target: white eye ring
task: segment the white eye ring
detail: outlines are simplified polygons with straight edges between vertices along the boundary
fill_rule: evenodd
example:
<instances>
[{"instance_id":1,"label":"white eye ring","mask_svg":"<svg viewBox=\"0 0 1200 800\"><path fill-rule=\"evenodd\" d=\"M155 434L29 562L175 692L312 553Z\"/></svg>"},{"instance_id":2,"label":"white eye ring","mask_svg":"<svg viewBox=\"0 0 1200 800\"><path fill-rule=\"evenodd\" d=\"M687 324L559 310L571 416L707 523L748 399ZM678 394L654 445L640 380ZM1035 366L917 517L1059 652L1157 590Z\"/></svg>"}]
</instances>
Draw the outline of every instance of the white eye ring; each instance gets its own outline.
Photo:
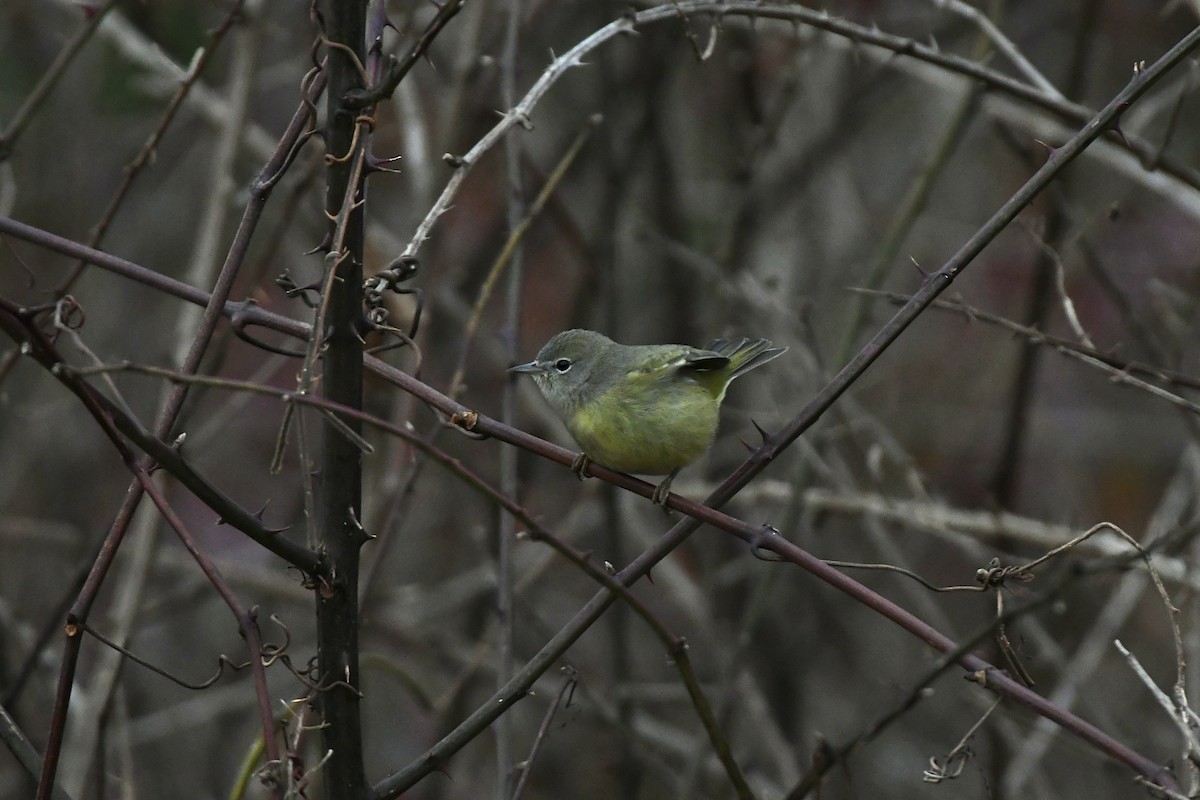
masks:
<instances>
[{"instance_id":1,"label":"white eye ring","mask_svg":"<svg viewBox=\"0 0 1200 800\"><path fill-rule=\"evenodd\" d=\"M572 366L572 362L566 358L560 358L553 363L553 368L561 374L569 371Z\"/></svg>"}]
</instances>

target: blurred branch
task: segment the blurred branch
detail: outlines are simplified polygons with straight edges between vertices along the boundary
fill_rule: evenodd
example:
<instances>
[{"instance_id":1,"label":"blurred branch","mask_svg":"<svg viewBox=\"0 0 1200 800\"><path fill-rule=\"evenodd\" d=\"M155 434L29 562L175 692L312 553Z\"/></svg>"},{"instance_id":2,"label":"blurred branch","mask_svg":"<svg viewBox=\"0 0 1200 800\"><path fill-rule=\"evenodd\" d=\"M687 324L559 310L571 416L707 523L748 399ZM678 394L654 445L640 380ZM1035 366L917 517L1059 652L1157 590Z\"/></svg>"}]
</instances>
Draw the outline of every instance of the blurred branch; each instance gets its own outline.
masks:
<instances>
[{"instance_id":1,"label":"blurred branch","mask_svg":"<svg viewBox=\"0 0 1200 800\"><path fill-rule=\"evenodd\" d=\"M127 437L146 453L156 466L169 472L219 515L221 521L238 529L267 549L309 574L320 574L324 569L322 559L316 554L281 537L278 531L266 527L255 513L245 510L195 471L180 453L180 443L170 445L150 433L135 419L126 415L113 402L80 379L29 317L29 312L0 297L0 328L21 347L24 353L35 360L79 399L125 461L133 457L123 437ZM187 386L187 382L177 381L176 386Z\"/></svg>"},{"instance_id":2,"label":"blurred branch","mask_svg":"<svg viewBox=\"0 0 1200 800\"><path fill-rule=\"evenodd\" d=\"M761 453L764 459L772 458L773 443L788 444L810 426L862 373L950 284L965 267L1076 157L1095 139L1118 124L1125 110L1147 91L1154 82L1187 56L1200 42L1200 29L1195 29L1150 68L1139 65L1128 85L1078 133L1051 154L1049 158L1022 187L1007 200L937 273L930 275L894 316L875 336L834 378L795 420L779 433L768 438Z\"/></svg>"},{"instance_id":3,"label":"blurred branch","mask_svg":"<svg viewBox=\"0 0 1200 800\"><path fill-rule=\"evenodd\" d=\"M497 263L508 264L503 310L502 335L507 352L507 363L516 363L522 320L522 291L526 253L522 222L529 218L521 168L522 144L513 136L504 140L504 209L508 238L512 244ZM517 527L512 517L506 514L494 516L491 528L495 543L496 589L494 602L497 624L495 688L501 689L511 678L514 669L516 640L514 540ZM500 85L502 102L508 108L515 102L522 26L526 5L522 0L510 0L506 3L503 47L500 62ZM495 785L495 800L511 800L515 787L514 740L512 717L506 714L499 718L493 728L497 778ZM515 498L519 490L518 465L519 450L504 447L498 457L500 491ZM500 421L513 426L516 416L517 385L513 375L507 375L500 389ZM493 266L492 275L498 278L502 267ZM464 340L464 353L469 341Z\"/></svg>"},{"instance_id":4,"label":"blurred branch","mask_svg":"<svg viewBox=\"0 0 1200 800\"><path fill-rule=\"evenodd\" d=\"M1139 388L1194 413L1200 413L1200 405L1133 377L1139 375L1183 388L1200 389L1200 378L1157 366L1120 358L1100 351L1091 346L1045 333L1038 329L1020 324L1002 316L990 313L958 300L939 300L932 304L932 308L962 313L969 320L976 320L992 324L1017 334L1036 344L1043 344L1068 357L1102 370L1111 375L1114 383L1121 383ZM852 291L884 298L896 304L904 304L910 296L891 292L850 289Z\"/></svg>"},{"instance_id":5,"label":"blurred branch","mask_svg":"<svg viewBox=\"0 0 1200 800\"><path fill-rule=\"evenodd\" d=\"M192 83L183 99L185 105L196 110L215 127L220 127L228 111L224 98L201 80L189 79L191 67L181 65L170 58L162 48L117 9L107 15L100 26L99 32L125 60L152 75L157 85L177 90L184 84ZM261 158L269 157L275 146L275 137L258 125L248 125L244 131L246 145ZM74 0L53 0L58 6L75 10L79 7ZM239 3L245 0L231 0Z\"/></svg>"},{"instance_id":6,"label":"blurred branch","mask_svg":"<svg viewBox=\"0 0 1200 800\"><path fill-rule=\"evenodd\" d=\"M36 780L43 770L43 759L34 746L5 707L0 704L0 738L19 764L32 779ZM71 796L56 782L51 791L51 800L71 800Z\"/></svg>"},{"instance_id":7,"label":"blurred branch","mask_svg":"<svg viewBox=\"0 0 1200 800\"><path fill-rule=\"evenodd\" d=\"M197 545L194 537L154 482L147 471L139 467L136 471L137 478L159 512L175 532L234 616L249 653L249 665L254 678L255 692L267 759L267 771L263 776L263 784L272 797L282 798L283 777L279 749L266 681L263 644L257 625L257 608L246 609L221 575L213 562Z\"/></svg>"},{"instance_id":8,"label":"blurred branch","mask_svg":"<svg viewBox=\"0 0 1200 800\"><path fill-rule=\"evenodd\" d=\"M1029 431L1039 388L1038 374L1043 354L1041 349L1027 345L1018 349L1007 404L1002 440L988 484L988 491L999 506L1010 506L1016 501L1020 470L1030 444ZM1065 180L1045 195L1048 207L1042 221L1043 229L1038 237L1047 244L1032 262L1032 279L1025 293L1020 320L1033 327L1043 327L1053 307L1053 279L1056 251L1066 239L1069 221L1065 206L1052 201L1056 195L1064 193L1069 181ZM1074 31L1067 55L1066 91L1070 96L1082 93L1085 77L1091 71L1090 32L1095 26L1100 12L1098 6L1089 6L1073 19ZM1044 148L1039 144L1023 148L1027 169L1036 169L1044 157Z\"/></svg>"},{"instance_id":9,"label":"blurred branch","mask_svg":"<svg viewBox=\"0 0 1200 800\"><path fill-rule=\"evenodd\" d=\"M870 266L863 279L866 290L873 290L883 283L898 253L927 206L935 187L974 118L978 103L977 93L972 92L961 99L916 180L910 187L890 220L886 231L872 257ZM855 344L863 328L867 302L863 296L856 296L852 301L842 326L842 337L834 356L834 363L842 363L853 354Z\"/></svg>"},{"instance_id":10,"label":"blurred branch","mask_svg":"<svg viewBox=\"0 0 1200 800\"><path fill-rule=\"evenodd\" d=\"M454 167L453 175L401 254L393 259L389 268L415 255L430 234L438 219L449 209L468 172L486 152L516 126L532 129L531 112L548 90L571 69L584 65L583 56L619 35L635 33L638 27L680 15L712 14L718 17L741 16L798 22L842 36L858 45L872 45L937 66L973 79L989 89L1001 91L1054 113L1066 121L1088 127L1098 114L1087 107L1068 102L962 57L946 54L907 38L888 34L799 6L764 6L756 2L709 2L695 0L653 7L613 21L585 38L551 63L519 102L502 115L502 119L463 155L446 154L443 158ZM1119 114L1112 114L1089 141L1110 128L1121 133L1115 141L1141 158L1143 163L1156 165L1172 176L1196 189L1200 189L1200 173L1168 157L1157 148L1118 128ZM1159 62L1171 66L1183 56L1179 54L1170 60L1165 55Z\"/></svg>"},{"instance_id":11,"label":"blurred branch","mask_svg":"<svg viewBox=\"0 0 1200 800\"><path fill-rule=\"evenodd\" d=\"M842 764L876 738L929 694L929 686L939 677L956 665L961 665L963 657L969 657L970 651L995 634L1002 626L1028 615L1057 598L1066 587L1073 584L1075 576L1070 569L1062 571L1053 584L1038 596L1003 612L967 636L953 649L942 654L934 664L912 687L906 695L861 732L836 749L827 748L814 756L812 767L786 795L784 800L800 800L818 789L822 778L837 765ZM979 671L964 678L987 685L998 672ZM1004 698L997 697L994 704L1000 703Z\"/></svg>"},{"instance_id":12,"label":"blurred branch","mask_svg":"<svg viewBox=\"0 0 1200 800\"><path fill-rule=\"evenodd\" d=\"M104 19L116 4L116 0L106 0L103 5L85 10L74 4L69 10L74 13L83 13L86 22L62 48L18 109L14 113L7 127L0 131L0 163L9 158L20 136L39 108L50 95L70 64L95 33Z\"/></svg>"},{"instance_id":13,"label":"blurred branch","mask_svg":"<svg viewBox=\"0 0 1200 800\"><path fill-rule=\"evenodd\" d=\"M252 0L244 15L239 14L245 0L239 0L227 20L226 26L237 14L242 22L232 41L233 55L224 93L227 99L229 112L217 133L210 167L206 174L210 184L201 191L205 201L201 210L190 257L184 273L186 282L198 286L210 286L220 262L221 250L236 185L234 175L241 144L242 131L248 116L265 26L263 17L270 13L267 0ZM187 341L200 316L198 310L185 306L175 320L176 360L181 362L186 352ZM191 84L191 80L184 83L172 104L172 110L178 107L178 99ZM189 75L198 75L194 68Z\"/></svg>"},{"instance_id":14,"label":"blurred branch","mask_svg":"<svg viewBox=\"0 0 1200 800\"><path fill-rule=\"evenodd\" d=\"M1114 589L1107 593L1099 610L1089 620L1088 630L1066 660L1062 659L1055 676L1056 683L1046 694L1052 701L1068 707L1088 705L1101 714L1106 710L1105 691L1087 691L1099 679L1107 662L1111 641L1138 611L1147 583L1141 571L1131 571L1118 579ZM1191 517L1197 471L1200 466L1200 449L1190 444L1179 457L1178 464L1140 538L1146 549L1154 552L1158 572L1165 577L1166 569L1180 567L1180 559L1162 553L1178 552L1189 542L1193 542L1197 528ZM1039 719L1031 730L1024 731L1000 782L1008 796L1021 796L1044 771L1043 765L1054 751L1063 730ZM1104 545L1105 554L1115 556L1118 550L1107 536L1084 543L1079 547L1091 549L1092 543ZM1191 580L1191 573L1183 572L1184 580Z\"/></svg>"},{"instance_id":15,"label":"blurred branch","mask_svg":"<svg viewBox=\"0 0 1200 800\"><path fill-rule=\"evenodd\" d=\"M563 683L550 706L547 710L532 744L529 755L519 766L519 777L509 800L519 800L526 784L534 762L549 731L549 726L560 707L569 706L578 682L578 675L573 669L564 668L566 676Z\"/></svg>"},{"instance_id":16,"label":"blurred branch","mask_svg":"<svg viewBox=\"0 0 1200 800\"><path fill-rule=\"evenodd\" d=\"M1156 702L1177 727L1189 757L1187 761L1190 766L1189 772L1195 775L1195 763L1200 754L1200 739L1195 731L1200 725L1200 718L1186 706L1179 707L1166 692L1160 689L1136 657L1117 638L1112 643L1125 659L1130 668L1147 689ZM1188 797L1195 794L1194 784Z\"/></svg>"},{"instance_id":17,"label":"blurred branch","mask_svg":"<svg viewBox=\"0 0 1200 800\"><path fill-rule=\"evenodd\" d=\"M968 20L978 28L992 46L1013 64L1029 83L1049 97L1061 101L1067 100L1063 94L1039 71L1028 61L1020 51L984 13L960 0L930 0L935 7L945 9Z\"/></svg>"},{"instance_id":18,"label":"blurred branch","mask_svg":"<svg viewBox=\"0 0 1200 800\"><path fill-rule=\"evenodd\" d=\"M105 762L108 755L104 746L108 717L119 710L121 689L120 678L127 666L120 652L110 649L100 652L91 660L87 685L81 687L77 707L91 709L92 713L79 714L70 727L62 749L72 757L63 765L59 779L68 790L77 795L83 794L94 778L96 766ZM134 515L129 531L124 538L121 556L108 580L111 602L106 610L106 625L121 642L128 643L133 638L139 616L147 604L155 553L162 538L159 534L159 516L144 508L143 513ZM56 633L61 629L63 617L56 617ZM76 624L85 629L86 621L76 618ZM78 586L71 597L78 597ZM72 619L68 608L65 618Z\"/></svg>"},{"instance_id":19,"label":"blurred branch","mask_svg":"<svg viewBox=\"0 0 1200 800\"><path fill-rule=\"evenodd\" d=\"M29 311L0 298L0 327L21 346L22 352L31 356L52 373L83 402L86 409L118 451L144 492L149 492L169 520L174 514L161 500L161 495L150 479L147 468L150 462L139 463L125 444L118 431L135 438L144 433L134 420L129 419L109 401L90 387L54 368L63 362L51 341L37 328ZM71 621L84 620L132 514L133 506L140 494L130 490L125 509L128 513L117 519L110 535L112 546L97 559L88 580L68 618L67 634L69 645L63 663L51 732L39 790L39 798L48 798L55 779L65 723L65 717L78 652L79 630L72 631ZM142 444L150 446L159 462L175 462L177 466L183 463L176 450L147 434L142 436ZM304 552L279 539L265 534L261 543L280 554L284 551ZM236 521L254 528L261 527L253 516L240 511L232 504L228 504ZM184 392L172 391L170 398L181 398ZM316 566L320 561L310 554L309 563ZM249 642L253 643L253 635L244 632Z\"/></svg>"},{"instance_id":20,"label":"blurred branch","mask_svg":"<svg viewBox=\"0 0 1200 800\"><path fill-rule=\"evenodd\" d=\"M156 147L182 104L216 52L217 46L238 18L243 0L236 0L223 22L214 30L205 46L198 52L156 127L132 162L125 168L122 183L111 199L108 206L88 237L87 247L98 248L138 176L151 161ZM54 295L58 297L65 295L83 273L87 262L79 261L55 290ZM18 354L10 353L0 359L0 384L6 378ZM94 17L94 22L97 26L115 3L109 1L103 12ZM3 140L0 136L0 161L3 153Z\"/></svg>"},{"instance_id":21,"label":"blurred branch","mask_svg":"<svg viewBox=\"0 0 1200 800\"><path fill-rule=\"evenodd\" d=\"M598 115L593 115L580 129L575 138L559 160L544 183L533 203L526 209L512 229L505 243L493 261L484 279L479 286L471 312L463 331L458 360L446 393L449 397L458 398L463 382L470 349L497 281L509 264L515 251L534 222L539 216L574 162L602 120Z\"/></svg>"},{"instance_id":22,"label":"blurred branch","mask_svg":"<svg viewBox=\"0 0 1200 800\"><path fill-rule=\"evenodd\" d=\"M918 501L886 497L878 494L834 492L818 488L811 488L804 492L804 505L812 515L825 513L866 515L951 538L957 538L965 535L984 541L1008 540L1036 547L1055 548L1070 542L1076 535L1076 530L1068 526L1053 524L1007 512L973 511L952 508L933 501ZM1162 576L1171 581L1200 591L1200 575L1195 575L1185 560L1161 554L1157 559L1157 569ZM1105 557L1116 557L1128 551L1108 539L1093 537L1080 545L1083 550Z\"/></svg>"},{"instance_id":23,"label":"blurred branch","mask_svg":"<svg viewBox=\"0 0 1200 800\"><path fill-rule=\"evenodd\" d=\"M239 19L244 0L235 0L223 20L212 32L205 44L198 50L157 124L136 155L123 171L122 183L112 197L107 207L90 233L87 243L90 247L99 247L136 180L152 162L157 148L177 114L212 61L220 44ZM78 263L58 289L58 293L67 293L84 270L86 262Z\"/></svg>"},{"instance_id":24,"label":"blurred branch","mask_svg":"<svg viewBox=\"0 0 1200 800\"><path fill-rule=\"evenodd\" d=\"M209 286L217 263L216 254L234 184L232 173L248 105L261 22L259 15L265 4L253 1L250 23L235 35L235 65L232 72L231 108L216 150L213 191L205 193L208 198L196 249L188 273L192 283ZM244 2L236 0L195 57L158 124L131 164L125 167L123 181L87 240L93 246L98 246L130 192L134 182L152 160L155 149L194 85L212 61L222 40L242 17ZM96 753L105 739L99 731L118 689L118 679L123 665L117 654L103 652L94 664L88 699L100 711L85 723L74 726L64 749L76 755L68 765L64 780L68 786L85 787L93 774ZM140 609L144 606L144 589L157 542L155 516L144 514L134 519L136 526L127 549L134 552L124 563L125 572L116 576L118 599L111 619L115 637L127 642ZM201 308L188 306L177 317L172 339L175 363L184 363L194 330L202 315ZM78 262L58 288L54 296L64 296L82 274L87 262ZM124 404L114 386L109 393L128 420L135 416ZM75 334L76 346L87 352L85 344ZM277 744L270 742L270 749L277 758Z\"/></svg>"}]
</instances>

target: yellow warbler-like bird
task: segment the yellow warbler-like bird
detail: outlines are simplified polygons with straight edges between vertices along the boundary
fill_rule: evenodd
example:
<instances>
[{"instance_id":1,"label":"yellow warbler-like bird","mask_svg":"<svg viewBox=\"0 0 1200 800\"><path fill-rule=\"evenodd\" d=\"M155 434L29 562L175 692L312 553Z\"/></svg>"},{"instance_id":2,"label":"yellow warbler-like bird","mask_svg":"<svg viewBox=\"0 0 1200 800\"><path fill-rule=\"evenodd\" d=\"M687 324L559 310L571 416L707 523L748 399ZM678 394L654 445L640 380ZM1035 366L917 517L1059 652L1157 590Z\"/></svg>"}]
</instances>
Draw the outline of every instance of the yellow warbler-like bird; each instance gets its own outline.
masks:
<instances>
[{"instance_id":1,"label":"yellow warbler-like bird","mask_svg":"<svg viewBox=\"0 0 1200 800\"><path fill-rule=\"evenodd\" d=\"M590 461L618 471L646 475L667 475L654 491L654 503L665 504L672 480L678 471L707 451L717 431L719 408L729 383L736 377L781 355L787 348L776 348L766 339L720 339L703 349L680 345L622 345L593 330L575 329L558 333L543 346L534 361L512 367L509 372L531 374L537 386L584 451L572 467L581 477Z\"/></svg>"}]
</instances>

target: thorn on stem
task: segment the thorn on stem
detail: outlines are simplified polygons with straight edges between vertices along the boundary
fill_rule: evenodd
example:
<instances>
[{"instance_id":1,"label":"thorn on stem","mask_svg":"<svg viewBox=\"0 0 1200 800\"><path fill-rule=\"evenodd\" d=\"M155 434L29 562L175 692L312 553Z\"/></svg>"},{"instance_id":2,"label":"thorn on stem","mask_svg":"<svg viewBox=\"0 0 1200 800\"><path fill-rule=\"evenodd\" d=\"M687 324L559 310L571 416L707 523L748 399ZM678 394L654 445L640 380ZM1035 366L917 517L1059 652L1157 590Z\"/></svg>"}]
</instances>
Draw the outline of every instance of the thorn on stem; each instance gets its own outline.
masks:
<instances>
[{"instance_id":1,"label":"thorn on stem","mask_svg":"<svg viewBox=\"0 0 1200 800\"><path fill-rule=\"evenodd\" d=\"M922 283L928 282L931 276L927 271L923 269L915 257L910 256L910 262L915 268L921 276L922 280Z\"/></svg>"},{"instance_id":2,"label":"thorn on stem","mask_svg":"<svg viewBox=\"0 0 1200 800\"><path fill-rule=\"evenodd\" d=\"M1047 152L1048 157L1052 157L1061 149L1048 143L1038 139L1034 139L1035 142L1043 147Z\"/></svg>"},{"instance_id":3,"label":"thorn on stem","mask_svg":"<svg viewBox=\"0 0 1200 800\"><path fill-rule=\"evenodd\" d=\"M313 248L305 253L305 255L309 255L320 252L327 252L331 249L332 243L331 233L326 232L322 240Z\"/></svg>"},{"instance_id":4,"label":"thorn on stem","mask_svg":"<svg viewBox=\"0 0 1200 800\"><path fill-rule=\"evenodd\" d=\"M398 155L386 159L382 159L368 153L364 159L363 169L365 174L380 173L400 174L402 170L388 166L392 163L400 160L402 157Z\"/></svg>"}]
</instances>

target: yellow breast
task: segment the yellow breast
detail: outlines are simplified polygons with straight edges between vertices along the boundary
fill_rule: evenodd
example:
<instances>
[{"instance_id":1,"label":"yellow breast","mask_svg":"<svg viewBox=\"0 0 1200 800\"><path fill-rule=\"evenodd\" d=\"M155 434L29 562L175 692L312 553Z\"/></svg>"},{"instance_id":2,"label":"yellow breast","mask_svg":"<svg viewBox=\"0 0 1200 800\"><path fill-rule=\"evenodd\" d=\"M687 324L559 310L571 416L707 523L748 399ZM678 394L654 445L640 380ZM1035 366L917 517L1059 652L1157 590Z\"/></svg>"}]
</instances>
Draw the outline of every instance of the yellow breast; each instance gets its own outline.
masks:
<instances>
[{"instance_id":1,"label":"yellow breast","mask_svg":"<svg viewBox=\"0 0 1200 800\"><path fill-rule=\"evenodd\" d=\"M586 455L599 464L623 472L651 475L666 474L691 462L703 454L712 443L717 427L719 405L708 390L693 382L678 380L652 387L637 384L619 386L592 399L578 410L568 422L568 428Z\"/></svg>"}]
</instances>

